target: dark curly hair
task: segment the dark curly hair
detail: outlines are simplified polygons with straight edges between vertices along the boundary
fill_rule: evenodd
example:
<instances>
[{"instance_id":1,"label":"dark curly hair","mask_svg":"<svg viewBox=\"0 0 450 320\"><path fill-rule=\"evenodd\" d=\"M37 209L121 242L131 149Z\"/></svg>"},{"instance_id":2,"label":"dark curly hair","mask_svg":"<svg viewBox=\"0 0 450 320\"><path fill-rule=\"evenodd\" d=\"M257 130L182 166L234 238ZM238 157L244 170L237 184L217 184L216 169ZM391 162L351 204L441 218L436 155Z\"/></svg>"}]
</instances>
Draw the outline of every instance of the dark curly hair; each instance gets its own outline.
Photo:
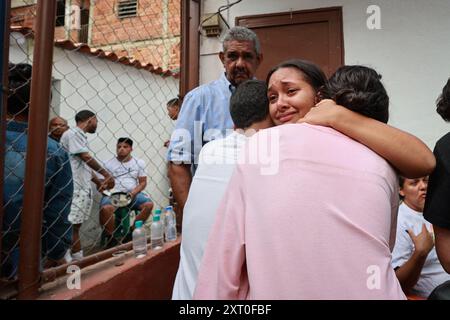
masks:
<instances>
[{"instance_id":1,"label":"dark curly hair","mask_svg":"<svg viewBox=\"0 0 450 320\"><path fill-rule=\"evenodd\" d=\"M385 123L387 123L389 118L389 97L381 81L381 76L374 69L363 66L356 65L354 66L344 66L339 68L330 78L325 86L320 93L322 98L334 100L338 104L358 113Z\"/></svg>"},{"instance_id":2,"label":"dark curly hair","mask_svg":"<svg viewBox=\"0 0 450 320\"><path fill-rule=\"evenodd\" d=\"M28 113L31 89L31 83L32 67L30 64L22 63L17 64L9 63L8 90L7 111L12 115L24 114L27 115Z\"/></svg>"},{"instance_id":3,"label":"dark curly hair","mask_svg":"<svg viewBox=\"0 0 450 320\"><path fill-rule=\"evenodd\" d=\"M267 95L267 86L265 82L260 80L247 80L238 86L236 90L231 97L230 102L230 111L231 117L236 128L242 129L246 129L255 123L265 120L269 115L269 101Z\"/></svg>"},{"instance_id":4,"label":"dark curly hair","mask_svg":"<svg viewBox=\"0 0 450 320\"><path fill-rule=\"evenodd\" d=\"M437 112L445 121L449 122L450 120L450 78L449 78L446 84L443 89L443 90L441 94L438 98L436 104L437 102Z\"/></svg>"}]
</instances>

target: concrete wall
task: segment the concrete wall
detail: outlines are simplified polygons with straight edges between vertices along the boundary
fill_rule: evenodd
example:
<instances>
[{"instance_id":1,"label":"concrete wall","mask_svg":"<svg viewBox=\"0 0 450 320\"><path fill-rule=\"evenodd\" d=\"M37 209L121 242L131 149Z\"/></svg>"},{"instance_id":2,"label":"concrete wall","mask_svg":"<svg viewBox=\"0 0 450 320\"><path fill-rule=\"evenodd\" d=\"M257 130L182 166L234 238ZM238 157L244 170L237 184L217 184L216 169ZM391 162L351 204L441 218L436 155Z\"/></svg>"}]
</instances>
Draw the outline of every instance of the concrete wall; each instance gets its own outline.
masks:
<instances>
[{"instance_id":1,"label":"concrete wall","mask_svg":"<svg viewBox=\"0 0 450 320\"><path fill-rule=\"evenodd\" d=\"M88 109L97 113L99 122L96 134L88 134L91 152L99 161L106 161L115 156L116 141L120 137L130 136L134 142L134 155L146 162L148 181L146 190L154 201L156 207L168 206L168 183L165 157L167 149L162 145L169 139L175 123L167 116L166 101L178 95L178 79L171 77L164 78L144 70L98 58L75 51L54 48L53 90L51 116L57 114L68 120L71 127L75 127L74 114L83 109ZM15 63L32 61L32 40L24 38L20 33L11 34L10 60ZM90 220L82 226L82 239L85 246L97 240L99 236L98 203L100 197L97 193Z\"/></svg>"},{"instance_id":2,"label":"concrete wall","mask_svg":"<svg viewBox=\"0 0 450 320\"><path fill-rule=\"evenodd\" d=\"M157 251L149 250L145 258L135 259L132 251L127 252L124 259L118 263L118 258L112 258L82 269L80 275L80 289L67 290L67 280L68 276L62 277L54 281L43 286L41 292L39 299L44 300L170 300L172 295L172 290L179 264L180 239L173 243L166 243L162 249Z\"/></svg>"},{"instance_id":3,"label":"concrete wall","mask_svg":"<svg viewBox=\"0 0 450 320\"><path fill-rule=\"evenodd\" d=\"M345 59L345 64L363 64L375 68L383 75L383 79L391 99L391 111L390 124L414 134L426 142L432 149L437 139L448 132L449 126L435 113L435 101L445 83L450 76L450 18L450 1L446 0L328 0L281 0L277 1L265 0L245 0L223 13L224 18L233 26L237 16L282 12L339 6L343 6L343 16ZM218 39L202 37L201 41L200 78L202 84L216 78L222 70L217 54L221 47ZM368 30L367 19L371 16L366 11L369 5L378 5L381 10L381 30ZM219 0L204 0L202 8L203 13L216 12L219 6L234 2Z\"/></svg>"}]
</instances>

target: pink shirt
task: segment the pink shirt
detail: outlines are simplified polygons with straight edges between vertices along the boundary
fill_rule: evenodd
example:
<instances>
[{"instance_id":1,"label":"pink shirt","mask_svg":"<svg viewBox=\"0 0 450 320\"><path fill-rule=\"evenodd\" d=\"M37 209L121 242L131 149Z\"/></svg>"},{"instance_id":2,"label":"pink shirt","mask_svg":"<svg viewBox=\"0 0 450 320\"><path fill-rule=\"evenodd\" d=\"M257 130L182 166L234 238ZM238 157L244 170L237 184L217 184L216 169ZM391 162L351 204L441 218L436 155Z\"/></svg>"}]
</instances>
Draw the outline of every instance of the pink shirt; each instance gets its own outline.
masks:
<instances>
[{"instance_id":1,"label":"pink shirt","mask_svg":"<svg viewBox=\"0 0 450 320\"><path fill-rule=\"evenodd\" d=\"M217 213L217 217L209 238L201 266L194 298L199 299L406 299L391 266L391 251L394 245L398 199L397 177L394 171L386 161L366 147L332 129L318 126L292 124L265 130L251 138L240 158L240 162L233 175ZM273 150L268 158L266 150Z\"/></svg>"}]
</instances>

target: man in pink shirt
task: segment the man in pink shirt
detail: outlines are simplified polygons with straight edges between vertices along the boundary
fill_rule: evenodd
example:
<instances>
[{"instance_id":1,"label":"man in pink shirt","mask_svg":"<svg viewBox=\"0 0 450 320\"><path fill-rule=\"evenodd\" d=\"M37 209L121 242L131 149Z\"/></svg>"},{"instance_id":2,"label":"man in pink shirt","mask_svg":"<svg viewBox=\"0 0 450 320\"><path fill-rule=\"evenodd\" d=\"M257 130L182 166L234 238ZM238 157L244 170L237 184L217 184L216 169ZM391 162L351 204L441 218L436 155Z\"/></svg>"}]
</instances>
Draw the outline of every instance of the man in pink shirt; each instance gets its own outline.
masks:
<instances>
[{"instance_id":1,"label":"man in pink shirt","mask_svg":"<svg viewBox=\"0 0 450 320\"><path fill-rule=\"evenodd\" d=\"M246 146L220 205L210 234L201 266L194 298L199 299L405 299L391 264L391 253L395 240L396 214L398 206L397 174L385 160L363 145L330 128L305 124L287 124L260 132L251 138ZM339 68L322 95L360 113L387 123L389 99L377 73L369 68L354 66ZM277 170L266 170L268 166Z\"/></svg>"}]
</instances>

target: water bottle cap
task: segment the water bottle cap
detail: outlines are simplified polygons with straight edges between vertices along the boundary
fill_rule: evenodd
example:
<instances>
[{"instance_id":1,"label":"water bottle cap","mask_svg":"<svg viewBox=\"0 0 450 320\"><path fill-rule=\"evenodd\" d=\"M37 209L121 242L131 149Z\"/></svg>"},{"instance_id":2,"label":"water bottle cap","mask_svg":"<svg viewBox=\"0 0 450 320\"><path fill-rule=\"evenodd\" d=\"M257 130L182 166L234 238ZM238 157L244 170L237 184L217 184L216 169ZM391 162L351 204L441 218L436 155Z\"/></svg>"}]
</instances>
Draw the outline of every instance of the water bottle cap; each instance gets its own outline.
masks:
<instances>
[{"instance_id":1,"label":"water bottle cap","mask_svg":"<svg viewBox=\"0 0 450 320\"><path fill-rule=\"evenodd\" d=\"M157 221L155 222L160 221L160 215L159 214L155 214L153 217L153 221Z\"/></svg>"},{"instance_id":2,"label":"water bottle cap","mask_svg":"<svg viewBox=\"0 0 450 320\"><path fill-rule=\"evenodd\" d=\"M166 211L171 210L173 210L173 207L171 206L167 206L165 209Z\"/></svg>"},{"instance_id":3,"label":"water bottle cap","mask_svg":"<svg viewBox=\"0 0 450 320\"><path fill-rule=\"evenodd\" d=\"M161 210L160 209L156 209L155 211L155 215L160 215L161 214Z\"/></svg>"},{"instance_id":4,"label":"water bottle cap","mask_svg":"<svg viewBox=\"0 0 450 320\"><path fill-rule=\"evenodd\" d=\"M143 224L143 221L139 220L137 221L135 221L135 228L141 228Z\"/></svg>"}]
</instances>

